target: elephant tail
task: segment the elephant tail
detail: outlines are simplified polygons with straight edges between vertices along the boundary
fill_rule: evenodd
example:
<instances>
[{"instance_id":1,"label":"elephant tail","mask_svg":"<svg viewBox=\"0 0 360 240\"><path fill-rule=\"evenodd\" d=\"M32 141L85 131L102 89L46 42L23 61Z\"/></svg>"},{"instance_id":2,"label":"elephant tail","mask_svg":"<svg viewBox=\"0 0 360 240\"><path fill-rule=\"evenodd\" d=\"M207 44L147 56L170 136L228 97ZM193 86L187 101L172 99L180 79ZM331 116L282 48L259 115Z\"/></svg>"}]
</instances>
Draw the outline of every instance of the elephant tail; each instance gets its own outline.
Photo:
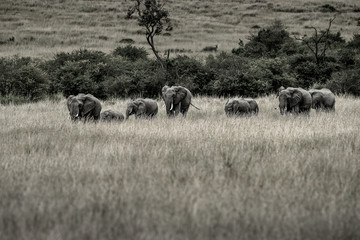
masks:
<instances>
[{"instance_id":1,"label":"elephant tail","mask_svg":"<svg viewBox=\"0 0 360 240\"><path fill-rule=\"evenodd\" d=\"M201 109L197 107L191 103L190 103L192 106L198 110L202 110Z\"/></svg>"}]
</instances>

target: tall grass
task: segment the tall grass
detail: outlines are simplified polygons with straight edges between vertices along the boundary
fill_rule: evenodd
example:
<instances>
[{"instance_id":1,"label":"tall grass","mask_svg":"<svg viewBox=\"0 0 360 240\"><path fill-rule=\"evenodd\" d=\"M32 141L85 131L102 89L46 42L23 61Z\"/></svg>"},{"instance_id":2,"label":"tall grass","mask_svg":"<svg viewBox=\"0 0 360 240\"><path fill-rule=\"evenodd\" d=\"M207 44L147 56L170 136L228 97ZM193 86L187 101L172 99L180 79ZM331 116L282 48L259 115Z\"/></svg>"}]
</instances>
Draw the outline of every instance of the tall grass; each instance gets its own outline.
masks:
<instances>
[{"instance_id":1,"label":"tall grass","mask_svg":"<svg viewBox=\"0 0 360 240\"><path fill-rule=\"evenodd\" d=\"M360 136L360 100L349 97L338 97L334 114L312 112L310 117L281 116L276 108L278 104L274 96L257 99L261 110L257 117L241 118L226 118L223 110L226 99L212 98L195 98L193 102L203 110L191 108L187 118L167 119L163 103L159 102L159 116L152 121L131 119L123 123L74 124L69 120L65 100L58 102L45 101L34 104L0 106L0 223L0 239L270 239L356 239L360 237L360 188ZM114 100L103 103L103 110L110 109L125 112L126 100Z\"/></svg>"}]
</instances>

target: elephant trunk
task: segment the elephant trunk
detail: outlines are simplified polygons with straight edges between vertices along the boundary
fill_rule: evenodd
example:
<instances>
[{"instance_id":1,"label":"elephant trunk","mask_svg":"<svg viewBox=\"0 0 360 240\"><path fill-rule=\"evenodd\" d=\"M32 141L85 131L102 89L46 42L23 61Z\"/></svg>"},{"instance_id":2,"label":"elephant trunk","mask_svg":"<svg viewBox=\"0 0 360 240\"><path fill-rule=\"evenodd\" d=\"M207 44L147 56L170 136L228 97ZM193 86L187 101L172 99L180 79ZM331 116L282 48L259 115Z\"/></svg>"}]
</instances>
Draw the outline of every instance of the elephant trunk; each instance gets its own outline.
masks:
<instances>
[{"instance_id":1,"label":"elephant trunk","mask_svg":"<svg viewBox=\"0 0 360 240\"><path fill-rule=\"evenodd\" d=\"M166 108L166 112L169 117L171 117L173 114L174 109L173 102L171 99L170 101L168 100L166 101L165 102Z\"/></svg>"},{"instance_id":2,"label":"elephant trunk","mask_svg":"<svg viewBox=\"0 0 360 240\"><path fill-rule=\"evenodd\" d=\"M280 109L281 116L282 115L284 115L284 112L285 108L283 107L278 108Z\"/></svg>"},{"instance_id":3,"label":"elephant trunk","mask_svg":"<svg viewBox=\"0 0 360 240\"><path fill-rule=\"evenodd\" d=\"M128 120L129 116L131 115L131 111L129 110L127 110L126 113L126 118L124 119Z\"/></svg>"},{"instance_id":4,"label":"elephant trunk","mask_svg":"<svg viewBox=\"0 0 360 240\"><path fill-rule=\"evenodd\" d=\"M280 97L279 102L279 107L281 115L284 115L286 106L287 106L287 102L286 99L284 99Z\"/></svg>"}]
</instances>

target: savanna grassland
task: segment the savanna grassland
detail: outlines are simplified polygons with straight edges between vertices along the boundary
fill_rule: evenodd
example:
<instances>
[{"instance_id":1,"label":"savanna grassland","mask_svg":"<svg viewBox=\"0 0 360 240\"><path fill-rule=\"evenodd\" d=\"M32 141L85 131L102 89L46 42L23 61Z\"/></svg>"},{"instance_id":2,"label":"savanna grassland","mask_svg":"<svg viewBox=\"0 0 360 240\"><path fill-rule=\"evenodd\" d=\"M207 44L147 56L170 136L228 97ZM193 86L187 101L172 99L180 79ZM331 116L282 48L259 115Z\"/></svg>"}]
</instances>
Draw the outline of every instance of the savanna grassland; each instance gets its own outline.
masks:
<instances>
[{"instance_id":1,"label":"savanna grassland","mask_svg":"<svg viewBox=\"0 0 360 240\"><path fill-rule=\"evenodd\" d=\"M230 51L238 46L239 38L246 42L250 35L258 32L260 28L267 27L276 20L281 20L293 36L300 37L305 34L309 35L313 34L312 26L322 29L327 28L329 19L336 16L332 26L332 32L340 31L342 36L347 40L351 39L354 33L358 33L360 3L356 0L333 1L313 0L292 0L288 1L280 0L269 1L265 0L242 0L238 1L228 0L196 1L190 0L168 0L165 6L169 12L173 23L173 30L170 36L157 36L155 43L160 53L164 53L168 49L172 50L173 54L185 54L195 57L202 57L208 54L201 51L204 47L218 45L218 51ZM82 48L98 50L108 53L120 45L120 40L129 38L135 41L134 46L143 47L150 51L144 35L144 31L138 26L135 20L125 20L127 9L134 3L129 0L105 1L65 0L1 0L0 5L0 56L11 56L15 54L33 57L50 58L59 52L69 52Z\"/></svg>"},{"instance_id":2,"label":"savanna grassland","mask_svg":"<svg viewBox=\"0 0 360 240\"><path fill-rule=\"evenodd\" d=\"M92 78L93 71L81 71L83 59L71 62L72 56L57 56L68 60L66 65L47 63L46 74L35 66L35 59L50 60L59 53L76 51L80 49L98 50L108 54L119 46L125 46L122 39L133 39L135 47L143 47L152 55L142 29L132 20L124 19L131 0L86 1L78 0L0 0L0 57L4 57L2 69L13 62L4 59L16 55L34 58L34 62L21 65L20 72L14 67L3 75L3 86L17 88L23 80L29 85L52 76L52 95L43 87L47 100L19 105L0 105L0 240L25 239L51 240L74 239L328 239L360 239L360 99L346 95L337 96L335 114L311 112L310 116L281 116L277 108L278 100L270 91L260 93L269 96L256 98L260 108L260 115L246 118L226 118L224 111L225 98L196 96L192 102L202 110L191 108L186 118L167 119L163 102L158 100L159 110L158 118L151 120L131 120L123 122L74 123L70 121L65 99L56 88L58 80L71 79L74 85L85 82L98 83ZM336 16L330 30L334 33L340 31L343 38L349 41L360 29L360 5L358 0L331 1L313 0L244 0L182 1L168 0L166 5L173 23L173 30L170 35L155 36L155 44L160 53L172 49L171 58L182 53L201 61L210 53L201 51L205 47L219 47L217 53L238 48L239 38L247 43L248 37L277 20L281 21L293 38L313 34L313 26L322 30L328 27L329 19ZM239 58L238 71L228 71L230 84L249 80L245 86L270 81L295 79L299 72L279 73L277 78L262 69L269 64L281 68L285 61L274 59ZM152 65L139 62L134 74L127 68L103 68L116 70L121 77L108 74L106 79L107 89L124 86L131 90L138 84L161 89L154 74L154 85L148 84L148 69L153 69ZM125 100L109 97L107 101L102 100L103 110L112 109L123 113L130 96ZM349 70L338 78L342 80L356 75L355 59ZM244 79L240 72L246 73L248 67L251 71L246 76L260 72L259 77ZM88 68L96 72L103 65L103 61L97 61ZM119 58L118 65L134 66ZM214 77L212 82L219 83L228 79ZM199 73L204 79L211 74L205 70ZM249 60L256 63L248 65L241 64ZM117 79L120 86L109 84ZM30 90L24 84L25 94ZM358 55L350 51L347 56ZM336 70L342 69L343 65L339 64ZM198 74L200 67L192 71ZM125 77L126 70L132 74ZM214 60L214 66L221 65Z\"/></svg>"},{"instance_id":3,"label":"savanna grassland","mask_svg":"<svg viewBox=\"0 0 360 240\"><path fill-rule=\"evenodd\" d=\"M258 116L246 118L226 118L223 108L227 99L198 97L193 101L202 111L191 108L187 118L167 119L163 101L158 102L160 109L158 117L153 120L130 120L121 123L75 124L69 120L65 98L58 101L49 100L31 104L0 106L0 185L0 231L1 239L223 239L360 239L360 164L360 99L344 96L337 97L336 112L332 114L310 112L310 117L281 116L276 108L279 100L272 96L257 99L261 110ZM114 99L103 102L103 110L112 109L124 112L127 101Z\"/></svg>"}]
</instances>

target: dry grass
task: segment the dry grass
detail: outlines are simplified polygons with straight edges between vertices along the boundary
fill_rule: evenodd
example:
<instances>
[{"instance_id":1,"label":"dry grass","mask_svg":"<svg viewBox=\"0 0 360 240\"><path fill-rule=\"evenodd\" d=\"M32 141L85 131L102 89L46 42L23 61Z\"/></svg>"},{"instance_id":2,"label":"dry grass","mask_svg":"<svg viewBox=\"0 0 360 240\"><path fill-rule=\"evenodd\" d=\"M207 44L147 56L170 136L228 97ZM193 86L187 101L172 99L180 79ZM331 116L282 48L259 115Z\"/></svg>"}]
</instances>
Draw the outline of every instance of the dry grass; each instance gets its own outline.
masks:
<instances>
[{"instance_id":1,"label":"dry grass","mask_svg":"<svg viewBox=\"0 0 360 240\"><path fill-rule=\"evenodd\" d=\"M190 109L188 118L166 119L163 103L159 102L160 111L157 119L136 121L132 119L123 123L77 124L70 123L64 99L57 103L48 101L18 106L0 106L0 180L0 239L237 239L359 239L360 205L360 139L359 135L360 117L360 100L348 97L338 97L336 114L312 113L310 117L281 116L276 108L277 100L272 96L257 99L261 110L259 116L248 118L226 118L223 109L226 100L214 98L195 98L193 102L203 110ZM127 101L113 100L103 103L103 110L112 109L124 112Z\"/></svg>"},{"instance_id":2,"label":"dry grass","mask_svg":"<svg viewBox=\"0 0 360 240\"><path fill-rule=\"evenodd\" d=\"M348 41L358 30L357 21L358 13L353 11L360 8L358 0L334 1L310 0L306 1L298 0L285 1L281 0L270 1L266 0L244 0L240 1L226 0L204 1L182 0L183 1L168 0L166 5L174 24L174 30L170 36L161 36L155 40L161 53L168 49L186 49L188 55L201 58L209 53L200 52L206 46L219 46L219 51L229 51L234 48L238 47L239 38L246 42L251 33L255 33L259 30L251 28L256 25L262 27L268 26L276 19L281 20L289 32L295 35L312 34L312 30L308 26L314 26L323 29L327 27L329 18L338 15L332 26L333 32L340 31ZM0 56L10 56L16 54L33 57L50 58L57 52L70 51L81 48L101 50L107 53L119 46L119 41L124 38L130 38L136 41L135 45L149 49L144 36L135 21L128 21L124 19L127 9L132 2L122 0L114 1L54 0L49 1L39 0L1 0L0 5L0 20L1 24L0 41L5 42L14 35L15 42L0 44ZM318 8L326 3L335 7L339 12L321 12Z\"/></svg>"}]
</instances>

